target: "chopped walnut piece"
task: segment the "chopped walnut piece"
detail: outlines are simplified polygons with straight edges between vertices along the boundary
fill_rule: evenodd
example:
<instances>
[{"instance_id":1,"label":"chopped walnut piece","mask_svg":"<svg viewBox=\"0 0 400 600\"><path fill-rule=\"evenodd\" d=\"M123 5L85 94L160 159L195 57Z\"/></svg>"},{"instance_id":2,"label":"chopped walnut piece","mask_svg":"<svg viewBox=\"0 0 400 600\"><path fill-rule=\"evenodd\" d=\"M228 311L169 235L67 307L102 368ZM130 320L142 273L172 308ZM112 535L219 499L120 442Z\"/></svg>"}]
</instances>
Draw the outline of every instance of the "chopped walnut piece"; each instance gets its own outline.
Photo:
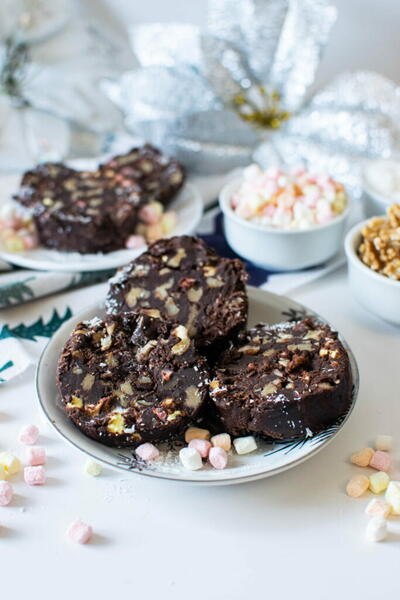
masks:
<instances>
[{"instance_id":1,"label":"chopped walnut piece","mask_svg":"<svg viewBox=\"0 0 400 600\"><path fill-rule=\"evenodd\" d=\"M358 253L363 263L373 270L395 280L400 280L400 204L394 204L387 209L387 217L375 217L370 219L362 231L362 241L358 250Z\"/></svg>"},{"instance_id":2,"label":"chopped walnut piece","mask_svg":"<svg viewBox=\"0 0 400 600\"><path fill-rule=\"evenodd\" d=\"M178 355L184 354L189 348L191 343L188 334L186 327L180 325L175 328L172 332L174 336L178 337L181 340L171 348L172 353Z\"/></svg>"}]
</instances>

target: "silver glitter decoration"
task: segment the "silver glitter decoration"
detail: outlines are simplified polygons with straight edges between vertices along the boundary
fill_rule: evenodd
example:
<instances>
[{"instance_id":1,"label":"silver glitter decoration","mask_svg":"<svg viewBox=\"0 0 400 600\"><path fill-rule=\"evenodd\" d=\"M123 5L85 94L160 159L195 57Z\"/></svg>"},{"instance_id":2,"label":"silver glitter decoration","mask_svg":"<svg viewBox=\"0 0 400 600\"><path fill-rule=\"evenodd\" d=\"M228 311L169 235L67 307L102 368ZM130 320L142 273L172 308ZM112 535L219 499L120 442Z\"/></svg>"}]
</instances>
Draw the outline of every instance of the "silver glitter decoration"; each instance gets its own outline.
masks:
<instances>
[{"instance_id":1,"label":"silver glitter decoration","mask_svg":"<svg viewBox=\"0 0 400 600\"><path fill-rule=\"evenodd\" d=\"M400 91L394 83L375 73L363 72L343 74L310 99L308 93L336 16L336 9L323 0L209 0L206 31L184 24L152 24L133 28L130 33L131 43L141 68L124 74L120 80L107 85L106 92L122 108L128 129L174 154L190 168L202 172L214 173L257 160L264 164L305 164L316 170L326 170L357 188L360 159L367 157L387 156L399 150Z\"/></svg>"}]
</instances>

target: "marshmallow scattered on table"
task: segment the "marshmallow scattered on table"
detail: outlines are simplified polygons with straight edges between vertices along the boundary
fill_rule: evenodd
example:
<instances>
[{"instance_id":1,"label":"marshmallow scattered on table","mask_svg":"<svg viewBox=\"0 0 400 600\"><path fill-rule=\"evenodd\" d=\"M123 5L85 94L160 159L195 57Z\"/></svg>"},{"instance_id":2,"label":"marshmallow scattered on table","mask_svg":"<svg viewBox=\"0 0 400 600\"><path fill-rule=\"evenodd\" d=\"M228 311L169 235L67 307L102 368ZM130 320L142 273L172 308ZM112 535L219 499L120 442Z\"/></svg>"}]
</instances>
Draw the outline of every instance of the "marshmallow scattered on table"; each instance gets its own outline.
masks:
<instances>
[{"instance_id":1,"label":"marshmallow scattered on table","mask_svg":"<svg viewBox=\"0 0 400 600\"><path fill-rule=\"evenodd\" d=\"M207 458L209 454L210 449L212 446L211 442L207 440L203 439L195 439L197 438L190 440L189 444L189 448L195 448L199 453L202 458Z\"/></svg>"},{"instance_id":2,"label":"marshmallow scattered on table","mask_svg":"<svg viewBox=\"0 0 400 600\"><path fill-rule=\"evenodd\" d=\"M233 444L236 451L239 455L247 454L257 449L257 444L254 436L244 436L246 437L241 437L233 439Z\"/></svg>"},{"instance_id":3,"label":"marshmallow scattered on table","mask_svg":"<svg viewBox=\"0 0 400 600\"><path fill-rule=\"evenodd\" d=\"M13 488L11 484L9 482L5 481L0 481L0 506L5 506L9 505L13 497Z\"/></svg>"},{"instance_id":4,"label":"marshmallow scattered on table","mask_svg":"<svg viewBox=\"0 0 400 600\"><path fill-rule=\"evenodd\" d=\"M19 436L19 441L23 444L29 445L33 445L37 442L39 435L39 431L38 427L32 424L24 426L20 431Z\"/></svg>"},{"instance_id":5,"label":"marshmallow scattered on table","mask_svg":"<svg viewBox=\"0 0 400 600\"><path fill-rule=\"evenodd\" d=\"M379 471L369 476L369 488L373 493L378 494L386 490L390 481L389 477L385 471Z\"/></svg>"},{"instance_id":6,"label":"marshmallow scattered on table","mask_svg":"<svg viewBox=\"0 0 400 600\"><path fill-rule=\"evenodd\" d=\"M369 466L377 470L382 471L389 471L391 464L391 458L388 453L383 451L378 450L374 452L374 453L369 463Z\"/></svg>"},{"instance_id":7,"label":"marshmallow scattered on table","mask_svg":"<svg viewBox=\"0 0 400 600\"><path fill-rule=\"evenodd\" d=\"M85 464L85 473L91 476L96 477L100 475L102 471L102 466L98 463L90 459L88 459Z\"/></svg>"},{"instance_id":8,"label":"marshmallow scattered on table","mask_svg":"<svg viewBox=\"0 0 400 600\"><path fill-rule=\"evenodd\" d=\"M386 500L389 504L391 508L391 512L396 515L400 515L400 481L391 481L388 486L385 495Z\"/></svg>"},{"instance_id":9,"label":"marshmallow scattered on table","mask_svg":"<svg viewBox=\"0 0 400 600\"><path fill-rule=\"evenodd\" d=\"M88 543L91 539L93 535L93 531L92 527L81 520L77 520L72 522L68 528L67 533L68 537L75 542L80 544L84 544Z\"/></svg>"},{"instance_id":10,"label":"marshmallow scattered on table","mask_svg":"<svg viewBox=\"0 0 400 600\"><path fill-rule=\"evenodd\" d=\"M195 448L191 447L185 447L180 450L179 455L180 460L182 464L186 469L191 470L197 470L201 469L203 465L201 456L199 452Z\"/></svg>"},{"instance_id":11,"label":"marshmallow scattered on table","mask_svg":"<svg viewBox=\"0 0 400 600\"><path fill-rule=\"evenodd\" d=\"M140 445L135 449L136 455L141 459L145 461L150 461L154 460L158 457L160 453L156 446L151 443L144 443Z\"/></svg>"},{"instance_id":12,"label":"marshmallow scattered on table","mask_svg":"<svg viewBox=\"0 0 400 600\"><path fill-rule=\"evenodd\" d=\"M374 450L371 448L365 448L361 450L352 455L351 459L350 459L352 463L358 466L363 467L367 467L369 464L374 454Z\"/></svg>"},{"instance_id":13,"label":"marshmallow scattered on table","mask_svg":"<svg viewBox=\"0 0 400 600\"><path fill-rule=\"evenodd\" d=\"M383 500L376 498L372 498L365 509L365 513L370 516L378 516L382 518L387 518L390 513L390 504Z\"/></svg>"},{"instance_id":14,"label":"marshmallow scattered on table","mask_svg":"<svg viewBox=\"0 0 400 600\"><path fill-rule=\"evenodd\" d=\"M351 480L347 483L346 490L347 494L352 497L356 498L362 496L369 486L369 478L364 475L357 475L349 479Z\"/></svg>"},{"instance_id":15,"label":"marshmallow scattered on table","mask_svg":"<svg viewBox=\"0 0 400 600\"><path fill-rule=\"evenodd\" d=\"M44 448L39 446L28 446L25 451L25 461L27 465L32 466L44 465L46 462L46 452Z\"/></svg>"},{"instance_id":16,"label":"marshmallow scattered on table","mask_svg":"<svg viewBox=\"0 0 400 600\"><path fill-rule=\"evenodd\" d=\"M385 451L390 451L392 448L393 444L393 440L392 436L386 435L380 435L376 437L375 441L374 446L376 450Z\"/></svg>"},{"instance_id":17,"label":"marshmallow scattered on table","mask_svg":"<svg viewBox=\"0 0 400 600\"><path fill-rule=\"evenodd\" d=\"M5 480L8 476L16 474L21 468L21 463L19 459L14 455L8 452L0 452L0 480Z\"/></svg>"},{"instance_id":18,"label":"marshmallow scattered on table","mask_svg":"<svg viewBox=\"0 0 400 600\"><path fill-rule=\"evenodd\" d=\"M215 446L210 449L208 458L211 465L216 469L225 469L228 461L228 457L227 453L223 448L218 446Z\"/></svg>"},{"instance_id":19,"label":"marshmallow scattered on table","mask_svg":"<svg viewBox=\"0 0 400 600\"><path fill-rule=\"evenodd\" d=\"M213 446L223 448L227 453L231 448L231 438L229 434L227 433L221 433L211 437L211 442Z\"/></svg>"},{"instance_id":20,"label":"marshmallow scattered on table","mask_svg":"<svg viewBox=\"0 0 400 600\"><path fill-rule=\"evenodd\" d=\"M205 429L194 427L189 427L185 432L185 442L188 443L193 439L199 439L210 440L210 431L209 431Z\"/></svg>"},{"instance_id":21,"label":"marshmallow scattered on table","mask_svg":"<svg viewBox=\"0 0 400 600\"><path fill-rule=\"evenodd\" d=\"M31 486L42 485L46 482L46 475L44 467L40 465L41 466L28 466L24 468L24 479L27 484Z\"/></svg>"},{"instance_id":22,"label":"marshmallow scattered on table","mask_svg":"<svg viewBox=\"0 0 400 600\"><path fill-rule=\"evenodd\" d=\"M387 523L385 519L376 515L375 517L372 517L368 523L366 530L366 536L369 541L378 542L383 541L387 536Z\"/></svg>"}]
</instances>

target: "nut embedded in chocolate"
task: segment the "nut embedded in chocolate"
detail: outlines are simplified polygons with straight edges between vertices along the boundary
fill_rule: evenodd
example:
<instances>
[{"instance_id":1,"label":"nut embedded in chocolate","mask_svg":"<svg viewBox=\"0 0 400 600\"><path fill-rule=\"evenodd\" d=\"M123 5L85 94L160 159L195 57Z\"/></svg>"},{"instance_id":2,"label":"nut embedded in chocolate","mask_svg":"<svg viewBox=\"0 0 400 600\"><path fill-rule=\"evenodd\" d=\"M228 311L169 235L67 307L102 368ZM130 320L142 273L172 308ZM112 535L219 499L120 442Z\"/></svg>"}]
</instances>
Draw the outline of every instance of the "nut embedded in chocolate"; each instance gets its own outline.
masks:
<instances>
[{"instance_id":1,"label":"nut embedded in chocolate","mask_svg":"<svg viewBox=\"0 0 400 600\"><path fill-rule=\"evenodd\" d=\"M336 333L327 326L312 319L305 319L295 323L284 323L272 326L261 324L239 335L239 340L222 355L216 367L210 386L211 397L226 431L232 435L238 436L254 433L277 439L289 439L312 435L334 422L347 411L351 403L352 383L349 358Z\"/></svg>"}]
</instances>

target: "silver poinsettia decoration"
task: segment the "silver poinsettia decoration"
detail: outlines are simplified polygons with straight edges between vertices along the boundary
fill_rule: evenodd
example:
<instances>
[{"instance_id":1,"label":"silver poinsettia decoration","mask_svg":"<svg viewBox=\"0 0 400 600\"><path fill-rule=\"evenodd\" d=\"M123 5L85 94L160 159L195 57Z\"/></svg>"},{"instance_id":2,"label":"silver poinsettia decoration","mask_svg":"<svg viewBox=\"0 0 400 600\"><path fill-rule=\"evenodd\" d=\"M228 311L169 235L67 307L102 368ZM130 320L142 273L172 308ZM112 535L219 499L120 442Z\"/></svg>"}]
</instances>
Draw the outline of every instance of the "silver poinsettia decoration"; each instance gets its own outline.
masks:
<instances>
[{"instance_id":1,"label":"silver poinsettia decoration","mask_svg":"<svg viewBox=\"0 0 400 600\"><path fill-rule=\"evenodd\" d=\"M349 165L353 158L388 155L398 147L400 92L393 83L375 73L361 72L344 74L313 96L309 96L321 55L336 17L336 10L323 0L209 0L206 31L184 24L152 24L135 27L130 31L131 45L142 68L127 72L117 81L109 81L104 84L105 90L124 112L126 128L176 155L190 167L202 172L216 172L248 163L255 158L260 162L312 163L314 167L327 170L347 181L357 174Z\"/></svg>"},{"instance_id":2,"label":"silver poinsettia decoration","mask_svg":"<svg viewBox=\"0 0 400 600\"><path fill-rule=\"evenodd\" d=\"M1 0L0 7L0 168L25 167L41 159L59 159L68 156L91 152L97 153L107 135L116 127L120 119L119 112L110 101L99 92L98 83L101 78L118 72L119 49L88 16L79 0Z\"/></svg>"}]
</instances>

